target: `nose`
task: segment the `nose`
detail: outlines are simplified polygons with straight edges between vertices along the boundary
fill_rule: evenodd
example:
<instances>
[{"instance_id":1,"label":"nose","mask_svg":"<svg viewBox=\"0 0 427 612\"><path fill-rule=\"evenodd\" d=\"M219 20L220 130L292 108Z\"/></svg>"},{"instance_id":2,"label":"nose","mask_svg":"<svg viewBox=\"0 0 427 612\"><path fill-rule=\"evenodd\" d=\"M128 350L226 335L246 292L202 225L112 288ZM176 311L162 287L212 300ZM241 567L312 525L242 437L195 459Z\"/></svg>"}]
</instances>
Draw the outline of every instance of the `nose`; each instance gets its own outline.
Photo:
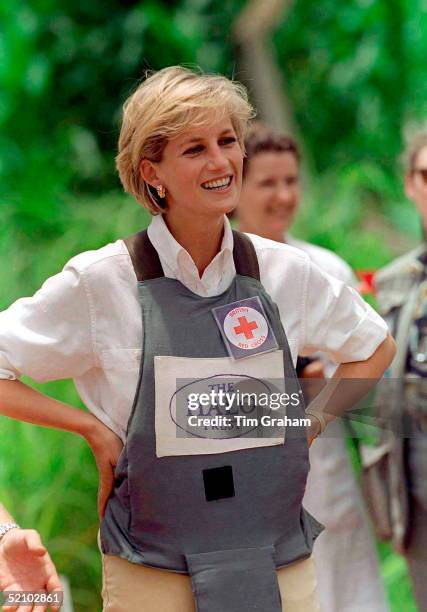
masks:
<instances>
[{"instance_id":1,"label":"nose","mask_svg":"<svg viewBox=\"0 0 427 612\"><path fill-rule=\"evenodd\" d=\"M283 204L288 205L292 203L294 198L294 194L293 189L286 185L281 185L277 188L277 192L276 196L278 201Z\"/></svg>"},{"instance_id":2,"label":"nose","mask_svg":"<svg viewBox=\"0 0 427 612\"><path fill-rule=\"evenodd\" d=\"M227 158L222 148L215 143L209 147L208 152L208 161L207 163L209 170L216 171L224 170L228 168L229 163Z\"/></svg>"}]
</instances>

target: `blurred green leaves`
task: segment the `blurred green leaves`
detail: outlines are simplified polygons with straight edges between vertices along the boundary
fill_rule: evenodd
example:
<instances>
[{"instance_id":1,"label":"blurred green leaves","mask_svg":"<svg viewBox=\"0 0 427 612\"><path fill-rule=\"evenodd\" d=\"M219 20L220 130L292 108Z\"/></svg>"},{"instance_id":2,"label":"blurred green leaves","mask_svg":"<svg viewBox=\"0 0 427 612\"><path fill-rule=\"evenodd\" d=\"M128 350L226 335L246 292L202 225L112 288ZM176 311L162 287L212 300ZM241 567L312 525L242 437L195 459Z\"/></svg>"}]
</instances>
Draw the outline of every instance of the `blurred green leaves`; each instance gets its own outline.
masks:
<instances>
[{"instance_id":1,"label":"blurred green leaves","mask_svg":"<svg viewBox=\"0 0 427 612\"><path fill-rule=\"evenodd\" d=\"M68 191L97 193L119 187L114 167L114 161L121 104L147 69L158 69L166 65L178 63L196 64L206 42L202 16L209 3L201 0L184 2L112 2L94 3L66 0L60 4L48 1L11 0L1 7L0 68L0 200L20 234L43 240L65 231L68 211L64 196Z\"/></svg>"},{"instance_id":2,"label":"blurred green leaves","mask_svg":"<svg viewBox=\"0 0 427 612\"><path fill-rule=\"evenodd\" d=\"M320 0L315 3L299 0L294 5L287 20L280 24L275 37L277 52L301 131L315 160L317 169L322 171L336 164L359 160L368 157L384 167L395 170L395 159L401 148L401 129L408 119L425 115L427 107L423 74L427 49L427 15L420 0L352 0L338 4L332 0Z\"/></svg>"},{"instance_id":3,"label":"blurred green leaves","mask_svg":"<svg viewBox=\"0 0 427 612\"><path fill-rule=\"evenodd\" d=\"M239 76L239 67L230 27L245 0L164 0L88 2L65 0L59 4L50 0L10 0L0 6L0 201L20 234L41 240L65 231L67 215L66 192L96 194L120 187L113 165L119 126L121 104L148 70L181 63ZM401 128L407 121L424 117L427 107L427 87L424 77L427 17L421 0L352 0L338 5L334 0L295 0L285 19L276 25L275 49L293 109L316 172L329 175L332 167L341 181L346 180L349 165L355 169L348 182L360 193L363 189L369 194L365 201L390 217L391 222L418 236L417 222L406 223L406 206L402 213L389 201L403 203L395 161L402 147ZM365 170L368 163L378 168L379 182L368 181Z\"/></svg>"}]
</instances>

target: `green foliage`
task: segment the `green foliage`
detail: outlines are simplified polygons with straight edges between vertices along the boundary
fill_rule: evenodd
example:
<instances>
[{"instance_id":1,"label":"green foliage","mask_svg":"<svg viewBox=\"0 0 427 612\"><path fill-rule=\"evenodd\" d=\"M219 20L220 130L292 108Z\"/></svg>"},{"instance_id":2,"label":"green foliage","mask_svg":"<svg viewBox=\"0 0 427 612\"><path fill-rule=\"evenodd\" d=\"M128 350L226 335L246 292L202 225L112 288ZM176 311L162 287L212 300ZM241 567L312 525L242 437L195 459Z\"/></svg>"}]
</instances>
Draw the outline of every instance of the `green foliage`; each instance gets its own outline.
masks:
<instances>
[{"instance_id":1,"label":"green foliage","mask_svg":"<svg viewBox=\"0 0 427 612\"><path fill-rule=\"evenodd\" d=\"M0 55L9 60L0 66L0 153L0 201L18 232L41 240L65 231L68 213L64 193L99 193L119 187L113 159L119 128L120 106L147 69L158 69L170 64L185 63L239 77L238 56L229 27L244 4L244 0L157 0L94 3L66 0L59 5L51 0L11 0L0 8L1 25ZM336 198L327 198L329 217L358 209L360 200L387 216L396 228L408 232L414 241L420 234L415 215L405 206L395 161L402 147L401 130L406 121L424 117L427 104L427 89L423 77L427 41L420 35L425 18L420 1L352 0L341 5L329 0L314 3L298 0L278 26L274 40L276 56L282 68L289 97L313 167L323 177L329 177L332 189L337 181L349 192L347 206Z\"/></svg>"},{"instance_id":2,"label":"green foliage","mask_svg":"<svg viewBox=\"0 0 427 612\"><path fill-rule=\"evenodd\" d=\"M403 199L400 192L401 186L395 181L380 167L372 163L366 162L339 168L332 168L322 173L316 180L305 186L305 194L304 201L292 231L298 236L336 252L342 257L356 270L375 270L386 264L396 255L412 248L416 242L415 238L420 232L420 223L414 207ZM384 215L385 202L380 198L386 198L388 218Z\"/></svg>"},{"instance_id":3,"label":"green foliage","mask_svg":"<svg viewBox=\"0 0 427 612\"><path fill-rule=\"evenodd\" d=\"M339 4L331 0L320 0L314 3L300 0L295 2L286 19L280 23L275 35L275 47L299 130L303 137L314 171L326 176L332 171L350 192L350 186L357 192L351 199L351 206L357 205L361 197L389 219L396 229L410 233L413 241L421 235L414 211L405 204L400 185L401 170L396 162L403 146L402 131L407 122L425 121L427 110L427 89L423 75L427 46L426 31L427 19L422 0L351 0ZM331 214L339 213L340 207L331 205Z\"/></svg>"},{"instance_id":4,"label":"green foliage","mask_svg":"<svg viewBox=\"0 0 427 612\"><path fill-rule=\"evenodd\" d=\"M332 0L323 0L313 3L300 0L284 22L280 25L276 35L277 50L300 126L319 169L325 169L333 164L370 159L385 167L394 168L394 162L401 148L401 128L408 118L424 118L427 108L427 92L421 76L427 52L427 42L421 33L425 31L426 17L421 1L387 0L366 1L352 0L338 5Z\"/></svg>"},{"instance_id":5,"label":"green foliage","mask_svg":"<svg viewBox=\"0 0 427 612\"><path fill-rule=\"evenodd\" d=\"M406 562L402 557L393 553L389 544L381 543L378 547L381 564L381 572L385 586L388 592L391 612L417 612L418 609L413 599L411 587L407 572Z\"/></svg>"},{"instance_id":6,"label":"green foliage","mask_svg":"<svg viewBox=\"0 0 427 612\"><path fill-rule=\"evenodd\" d=\"M64 196L65 191L99 192L118 187L113 157L117 139L121 105L146 71L178 63L201 64L212 69L218 68L223 49L218 43L205 40L205 21L213 22L208 15L209 3L204 0L189 0L185 2L113 2L91 3L67 0L59 5L49 0L20 2L11 0L0 8L3 34L0 40L0 56L10 59L0 67L0 87L3 93L0 102L1 153L0 176L0 197L13 225L33 239L57 235L65 229L68 211Z\"/></svg>"},{"instance_id":7,"label":"green foliage","mask_svg":"<svg viewBox=\"0 0 427 612\"><path fill-rule=\"evenodd\" d=\"M59 571L70 579L76 610L94 611L100 609L100 557L94 546L98 528L96 504L97 478L96 467L89 449L83 440L69 434L45 429L17 422L1 417L0 456L9 458L0 463L0 499L23 527L30 528L36 527L40 532ZM82 406L71 383L62 381L38 387L46 393L63 401Z\"/></svg>"}]
</instances>

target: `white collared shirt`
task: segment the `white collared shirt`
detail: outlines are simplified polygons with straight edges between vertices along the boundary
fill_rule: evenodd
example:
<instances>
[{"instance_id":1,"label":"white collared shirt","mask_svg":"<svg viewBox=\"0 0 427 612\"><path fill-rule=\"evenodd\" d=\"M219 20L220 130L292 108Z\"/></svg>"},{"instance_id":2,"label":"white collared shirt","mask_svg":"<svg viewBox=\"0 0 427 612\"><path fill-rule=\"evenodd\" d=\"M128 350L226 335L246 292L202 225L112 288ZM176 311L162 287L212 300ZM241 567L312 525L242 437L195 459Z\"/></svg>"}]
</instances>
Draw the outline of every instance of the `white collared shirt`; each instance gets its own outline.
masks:
<instances>
[{"instance_id":1,"label":"white collared shirt","mask_svg":"<svg viewBox=\"0 0 427 612\"><path fill-rule=\"evenodd\" d=\"M200 278L196 265L187 251L179 244L168 230L162 216L159 215L153 218L148 230L150 240L158 253L165 276L177 279L193 292L203 297L208 297L220 294L228 288L235 275L235 270L233 256L233 237L231 228L228 219L224 227L224 234L220 250L204 271L202 278Z\"/></svg>"},{"instance_id":2,"label":"white collared shirt","mask_svg":"<svg viewBox=\"0 0 427 612\"><path fill-rule=\"evenodd\" d=\"M332 251L311 243L296 239L290 235L285 236L286 243L307 253L311 260L324 271L346 284L354 288L357 288L357 280L350 266L342 259ZM324 375L331 378L337 367L337 363L329 358L324 354L320 352L313 356L318 358L323 362L324 370Z\"/></svg>"},{"instance_id":3,"label":"white collared shirt","mask_svg":"<svg viewBox=\"0 0 427 612\"><path fill-rule=\"evenodd\" d=\"M124 439L137 383L142 341L141 311L137 295L137 282L128 251L122 239L96 250L84 252L72 258L60 273L48 279L33 297L21 298L0 314L0 378L14 379L24 374L39 382L73 377L82 400L92 413ZM300 250L250 234L259 261L261 282L278 307L294 361L298 355L306 355L323 350L336 362L360 361L369 358L386 336L388 326L353 289L322 271ZM159 253L165 276L178 279L196 294L203 296L219 295L229 286L236 273L232 255L233 237L227 218L221 249L200 278L196 267L189 254L174 239L161 216L155 216L148 230L149 238Z\"/></svg>"},{"instance_id":4,"label":"white collared shirt","mask_svg":"<svg viewBox=\"0 0 427 612\"><path fill-rule=\"evenodd\" d=\"M307 253L312 261L323 270L334 277L355 288L357 287L357 280L350 266L340 257L335 253L327 249L311 243L297 239L288 234L285 239L286 243Z\"/></svg>"}]
</instances>

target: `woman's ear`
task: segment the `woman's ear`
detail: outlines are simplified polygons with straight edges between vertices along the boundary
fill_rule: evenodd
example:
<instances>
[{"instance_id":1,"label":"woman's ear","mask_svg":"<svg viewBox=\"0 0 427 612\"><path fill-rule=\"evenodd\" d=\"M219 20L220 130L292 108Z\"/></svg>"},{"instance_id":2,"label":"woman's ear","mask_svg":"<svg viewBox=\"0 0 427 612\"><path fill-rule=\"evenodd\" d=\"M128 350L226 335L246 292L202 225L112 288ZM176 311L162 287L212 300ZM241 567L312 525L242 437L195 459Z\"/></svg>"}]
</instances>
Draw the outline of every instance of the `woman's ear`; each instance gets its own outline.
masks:
<instances>
[{"instance_id":1,"label":"woman's ear","mask_svg":"<svg viewBox=\"0 0 427 612\"><path fill-rule=\"evenodd\" d=\"M155 188L159 186L161 182L157 174L157 170L156 165L150 160L143 158L140 164L140 172L141 176L145 182Z\"/></svg>"}]
</instances>

